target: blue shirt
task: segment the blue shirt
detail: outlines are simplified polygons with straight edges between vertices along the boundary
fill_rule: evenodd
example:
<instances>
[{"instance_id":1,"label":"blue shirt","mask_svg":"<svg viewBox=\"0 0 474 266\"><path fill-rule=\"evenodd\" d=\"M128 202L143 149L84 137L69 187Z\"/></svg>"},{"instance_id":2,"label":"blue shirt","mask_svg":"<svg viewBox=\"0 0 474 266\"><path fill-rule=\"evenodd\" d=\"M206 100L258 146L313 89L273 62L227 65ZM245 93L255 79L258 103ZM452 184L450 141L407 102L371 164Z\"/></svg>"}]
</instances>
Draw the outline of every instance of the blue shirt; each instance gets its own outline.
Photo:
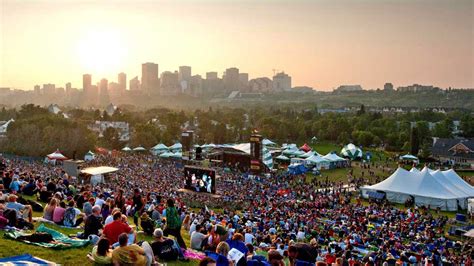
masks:
<instances>
[{"instance_id":1,"label":"blue shirt","mask_svg":"<svg viewBox=\"0 0 474 266\"><path fill-rule=\"evenodd\" d=\"M16 181L11 182L9 188L13 191L19 191L20 187L20 185L19 181L15 180Z\"/></svg>"},{"instance_id":2,"label":"blue shirt","mask_svg":"<svg viewBox=\"0 0 474 266\"><path fill-rule=\"evenodd\" d=\"M17 217L21 217L21 215L20 211L24 209L26 207L22 204L17 202L8 202L5 206L7 207L5 208L12 209L16 210L17 214Z\"/></svg>"}]
</instances>

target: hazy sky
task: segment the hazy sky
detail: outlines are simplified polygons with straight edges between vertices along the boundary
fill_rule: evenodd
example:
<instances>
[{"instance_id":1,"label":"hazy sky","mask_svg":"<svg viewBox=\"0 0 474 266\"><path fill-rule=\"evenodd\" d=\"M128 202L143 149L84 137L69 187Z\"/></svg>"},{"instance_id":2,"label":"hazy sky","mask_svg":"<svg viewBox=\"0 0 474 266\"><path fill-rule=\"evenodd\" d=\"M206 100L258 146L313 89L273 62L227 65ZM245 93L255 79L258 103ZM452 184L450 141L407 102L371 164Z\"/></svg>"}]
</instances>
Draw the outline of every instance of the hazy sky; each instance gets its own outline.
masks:
<instances>
[{"instance_id":1,"label":"hazy sky","mask_svg":"<svg viewBox=\"0 0 474 266\"><path fill-rule=\"evenodd\" d=\"M154 62L159 64L159 71L176 70L181 65L190 65L194 74L204 75L208 71L216 71L221 75L226 68L235 66L252 77L272 76L272 69L284 70L292 76L294 86L304 85L327 90L342 84L360 84L365 88L381 88L385 82L392 82L396 86L416 83L458 87L474 87L474 0L394 0L300 1L296 0L214 1L142 1L90 1L56 0L42 1L20 0L0 0L0 86L30 89L36 84L51 83L64 87L65 82L72 82L73 87L82 87L82 73L92 73L94 84L102 77L115 81L119 72L126 72L129 79L140 74L142 62Z\"/></svg>"}]
</instances>

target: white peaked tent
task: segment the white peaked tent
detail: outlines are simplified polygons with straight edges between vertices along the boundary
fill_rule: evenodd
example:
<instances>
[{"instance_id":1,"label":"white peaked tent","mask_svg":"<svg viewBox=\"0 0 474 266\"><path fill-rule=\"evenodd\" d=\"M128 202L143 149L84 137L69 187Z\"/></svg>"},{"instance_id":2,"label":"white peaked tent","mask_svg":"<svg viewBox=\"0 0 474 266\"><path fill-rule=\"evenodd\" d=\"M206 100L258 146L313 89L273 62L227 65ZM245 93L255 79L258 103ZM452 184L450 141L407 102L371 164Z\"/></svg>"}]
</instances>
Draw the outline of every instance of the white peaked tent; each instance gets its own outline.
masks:
<instances>
[{"instance_id":1,"label":"white peaked tent","mask_svg":"<svg viewBox=\"0 0 474 266\"><path fill-rule=\"evenodd\" d=\"M161 143L160 143L156 145L150 149L151 153L154 155L158 155L164 153L168 151L168 147L165 145Z\"/></svg>"},{"instance_id":2,"label":"white peaked tent","mask_svg":"<svg viewBox=\"0 0 474 266\"><path fill-rule=\"evenodd\" d=\"M265 138L265 139L262 140L262 144L264 145L271 146L275 146L276 144L276 143L270 140Z\"/></svg>"},{"instance_id":3,"label":"white peaked tent","mask_svg":"<svg viewBox=\"0 0 474 266\"><path fill-rule=\"evenodd\" d=\"M169 150L174 152L178 151L182 149L182 144L178 142L179 143L176 143L169 147Z\"/></svg>"},{"instance_id":4,"label":"white peaked tent","mask_svg":"<svg viewBox=\"0 0 474 266\"><path fill-rule=\"evenodd\" d=\"M308 158L312 156L316 155L318 154L313 151L309 151L299 156L301 158Z\"/></svg>"},{"instance_id":5,"label":"white peaked tent","mask_svg":"<svg viewBox=\"0 0 474 266\"><path fill-rule=\"evenodd\" d=\"M358 158L362 158L362 150L358 147L353 144L354 143L350 143L342 148L341 153L344 157L347 157L353 160Z\"/></svg>"},{"instance_id":6,"label":"white peaked tent","mask_svg":"<svg viewBox=\"0 0 474 266\"><path fill-rule=\"evenodd\" d=\"M345 159L341 157L334 153L328 153L328 154L322 157L323 158L327 160L328 161L332 162L336 162L345 161Z\"/></svg>"},{"instance_id":7,"label":"white peaked tent","mask_svg":"<svg viewBox=\"0 0 474 266\"><path fill-rule=\"evenodd\" d=\"M305 165L312 165L316 167L318 169L325 168L329 168L329 166L330 162L318 154L315 154L310 157L305 159Z\"/></svg>"},{"instance_id":8,"label":"white peaked tent","mask_svg":"<svg viewBox=\"0 0 474 266\"><path fill-rule=\"evenodd\" d=\"M52 153L47 155L47 159L52 160L65 160L68 158L62 154L59 150L59 149L57 150L56 151Z\"/></svg>"},{"instance_id":9,"label":"white peaked tent","mask_svg":"<svg viewBox=\"0 0 474 266\"><path fill-rule=\"evenodd\" d=\"M133 151L146 151L146 149L144 147L140 146L135 148L134 147Z\"/></svg>"},{"instance_id":10,"label":"white peaked tent","mask_svg":"<svg viewBox=\"0 0 474 266\"><path fill-rule=\"evenodd\" d=\"M89 150L85 155L84 157L84 161L91 161L95 159L95 154Z\"/></svg>"},{"instance_id":11,"label":"white peaked tent","mask_svg":"<svg viewBox=\"0 0 474 266\"><path fill-rule=\"evenodd\" d=\"M454 186L453 182L462 182L449 180L457 178L450 172L446 170L446 174L442 172L431 171L425 167L422 171L414 170L408 171L402 168L398 168L393 174L383 181L375 185L362 187L361 192L362 196L368 198L368 192L372 191L385 192L387 199L392 202L403 203L409 198L413 197L414 201L417 206L429 206L432 208L439 208L442 210L454 211L458 210L458 206L465 209L467 206L467 199L474 196L473 187L465 183L462 188Z\"/></svg>"}]
</instances>

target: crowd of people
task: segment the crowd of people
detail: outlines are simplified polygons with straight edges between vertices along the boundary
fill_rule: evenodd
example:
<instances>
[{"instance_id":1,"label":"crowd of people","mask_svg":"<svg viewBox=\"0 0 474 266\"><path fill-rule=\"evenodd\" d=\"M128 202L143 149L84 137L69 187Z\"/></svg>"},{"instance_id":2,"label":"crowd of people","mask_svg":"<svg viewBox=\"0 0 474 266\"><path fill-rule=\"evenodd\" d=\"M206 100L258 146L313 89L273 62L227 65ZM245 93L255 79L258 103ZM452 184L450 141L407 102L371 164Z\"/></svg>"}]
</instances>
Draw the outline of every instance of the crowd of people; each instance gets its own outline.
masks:
<instances>
[{"instance_id":1,"label":"crowd of people","mask_svg":"<svg viewBox=\"0 0 474 266\"><path fill-rule=\"evenodd\" d=\"M69 227L83 228L77 237L91 240L95 245L90 256L92 260L106 264L128 264L149 265L158 261L187 260L186 251L190 249L203 252L207 256L201 260L200 265L244 265L248 264L269 265L284 265L287 261L292 265L316 264L321 265L410 265L414 264L433 265L471 265L473 253L460 242L453 241L445 235L445 227L449 221L447 217L432 214L424 208L397 209L385 202L365 204L357 198L357 192L345 186L343 182L331 182L322 178L309 181L303 176L293 176L282 173L274 173L271 177L249 175L235 171L230 172L217 168L216 189L219 196L183 191L185 182L181 162L163 160L147 155L123 155L119 156L101 155L85 166L113 166L121 170L106 177L105 183L93 186L82 178L68 175L60 166L28 161L0 159L0 227L34 228L33 212L43 212L41 220ZM356 176L349 169L347 182L351 183L353 188L369 182L368 177ZM137 232L153 236L153 242L137 241ZM189 248L182 236L183 230L189 233Z\"/></svg>"}]
</instances>

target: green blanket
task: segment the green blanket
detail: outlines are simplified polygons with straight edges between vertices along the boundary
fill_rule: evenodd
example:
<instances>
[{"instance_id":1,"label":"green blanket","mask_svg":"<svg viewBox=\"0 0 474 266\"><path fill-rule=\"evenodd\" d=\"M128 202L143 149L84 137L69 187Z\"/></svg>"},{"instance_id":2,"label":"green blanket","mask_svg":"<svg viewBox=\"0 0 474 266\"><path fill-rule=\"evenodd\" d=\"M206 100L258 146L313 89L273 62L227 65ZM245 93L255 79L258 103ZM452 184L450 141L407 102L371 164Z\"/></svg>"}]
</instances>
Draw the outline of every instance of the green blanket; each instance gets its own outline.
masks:
<instances>
[{"instance_id":1,"label":"green blanket","mask_svg":"<svg viewBox=\"0 0 474 266\"><path fill-rule=\"evenodd\" d=\"M19 240L18 237L23 236L29 234L19 231L13 231L7 232L3 235L7 238L10 238L30 244L37 245L43 247L56 249L60 249L77 248L87 246L90 242L89 240L75 239L70 238L59 232L53 229L47 227L43 224L40 224L36 230L36 232L42 232L51 234L55 242L53 243L39 242L33 242L25 240Z\"/></svg>"}]
</instances>

